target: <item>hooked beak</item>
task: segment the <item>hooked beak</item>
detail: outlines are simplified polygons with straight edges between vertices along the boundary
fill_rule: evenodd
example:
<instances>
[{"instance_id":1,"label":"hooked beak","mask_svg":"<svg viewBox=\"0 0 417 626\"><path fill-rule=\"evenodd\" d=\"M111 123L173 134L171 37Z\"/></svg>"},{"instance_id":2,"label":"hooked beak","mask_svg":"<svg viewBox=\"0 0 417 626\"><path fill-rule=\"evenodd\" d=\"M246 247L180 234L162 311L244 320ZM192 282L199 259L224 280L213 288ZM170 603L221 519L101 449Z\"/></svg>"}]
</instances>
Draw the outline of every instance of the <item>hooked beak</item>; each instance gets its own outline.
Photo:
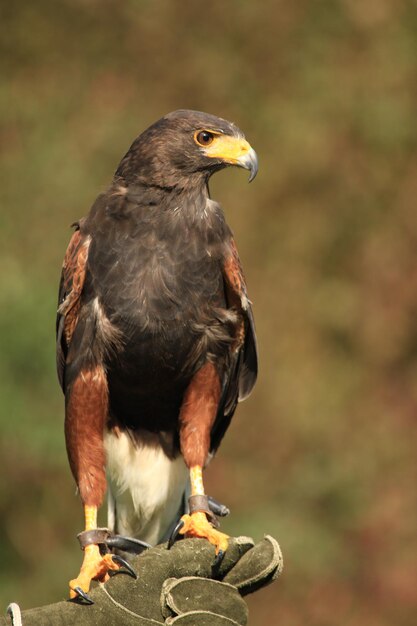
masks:
<instances>
[{"instance_id":1,"label":"hooked beak","mask_svg":"<svg viewBox=\"0 0 417 626\"><path fill-rule=\"evenodd\" d=\"M215 159L219 159L228 164L241 167L250 171L249 183L254 179L258 171L258 159L255 151L243 137L230 136L218 134L215 138L212 144L204 149L205 155Z\"/></svg>"},{"instance_id":2,"label":"hooked beak","mask_svg":"<svg viewBox=\"0 0 417 626\"><path fill-rule=\"evenodd\" d=\"M250 149L248 152L237 159L236 164L241 167L250 171L249 182L253 181L258 171L258 160L257 155L254 149L250 147Z\"/></svg>"}]
</instances>

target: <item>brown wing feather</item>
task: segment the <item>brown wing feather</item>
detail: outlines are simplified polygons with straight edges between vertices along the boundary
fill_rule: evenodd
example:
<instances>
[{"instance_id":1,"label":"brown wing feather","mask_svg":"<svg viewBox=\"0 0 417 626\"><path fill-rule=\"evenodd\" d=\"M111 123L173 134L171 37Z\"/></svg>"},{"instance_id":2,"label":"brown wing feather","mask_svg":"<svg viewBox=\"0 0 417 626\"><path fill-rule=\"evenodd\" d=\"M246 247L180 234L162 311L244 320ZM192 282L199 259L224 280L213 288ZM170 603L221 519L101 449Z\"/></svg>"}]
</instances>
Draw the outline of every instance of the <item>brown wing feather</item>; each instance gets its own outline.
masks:
<instances>
[{"instance_id":1,"label":"brown wing feather","mask_svg":"<svg viewBox=\"0 0 417 626\"><path fill-rule=\"evenodd\" d=\"M77 322L81 304L81 296L85 279L90 237L83 234L81 228L83 220L75 224L75 231L72 236L65 255L62 270L59 291L58 310L56 324L56 335L57 367L59 382L65 392L65 386L64 378L66 357L73 333Z\"/></svg>"},{"instance_id":2,"label":"brown wing feather","mask_svg":"<svg viewBox=\"0 0 417 626\"><path fill-rule=\"evenodd\" d=\"M228 370L223 382L223 390L215 423L211 435L211 449L215 451L227 429L238 402L244 400L250 393L256 381L258 368L257 345L253 314L250 302L247 295L246 285L241 264L234 239L230 243L229 254L223 263L223 273L227 303L240 314L240 320L237 328Z\"/></svg>"},{"instance_id":3,"label":"brown wing feather","mask_svg":"<svg viewBox=\"0 0 417 626\"><path fill-rule=\"evenodd\" d=\"M243 272L235 242L232 239L230 248L231 252L224 265L224 274L226 286L226 293L229 304L236 307L242 316L242 321L237 338L238 343L237 347L242 353L241 362L238 373L238 400L242 401L249 395L256 381L258 366L258 357L257 342L254 321L251 305L248 296Z\"/></svg>"}]
</instances>

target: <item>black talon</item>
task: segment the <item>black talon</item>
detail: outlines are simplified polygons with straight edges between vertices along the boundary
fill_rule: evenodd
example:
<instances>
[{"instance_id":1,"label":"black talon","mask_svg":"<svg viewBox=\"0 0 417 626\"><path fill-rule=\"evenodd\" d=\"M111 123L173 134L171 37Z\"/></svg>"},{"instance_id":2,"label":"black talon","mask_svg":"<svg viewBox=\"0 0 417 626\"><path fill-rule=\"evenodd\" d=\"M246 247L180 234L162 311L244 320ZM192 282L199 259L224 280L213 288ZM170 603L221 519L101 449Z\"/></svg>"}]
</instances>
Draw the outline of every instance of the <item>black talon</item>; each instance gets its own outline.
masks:
<instances>
[{"instance_id":1,"label":"black talon","mask_svg":"<svg viewBox=\"0 0 417 626\"><path fill-rule=\"evenodd\" d=\"M89 597L87 593L82 590L81 587L78 586L74 588L74 590L78 595L79 597L83 599L85 603L89 605L93 605L94 603L94 601Z\"/></svg>"},{"instance_id":2,"label":"black talon","mask_svg":"<svg viewBox=\"0 0 417 626\"><path fill-rule=\"evenodd\" d=\"M134 538L126 537L118 535L113 535L108 537L106 541L106 546L109 548L115 548L134 554L139 554L145 550L153 547L147 543Z\"/></svg>"},{"instance_id":3,"label":"black talon","mask_svg":"<svg viewBox=\"0 0 417 626\"><path fill-rule=\"evenodd\" d=\"M226 552L225 551L220 549L217 554L212 566L212 569L216 572L219 568L224 558Z\"/></svg>"},{"instance_id":4,"label":"black talon","mask_svg":"<svg viewBox=\"0 0 417 626\"><path fill-rule=\"evenodd\" d=\"M230 510L229 508L212 497L208 496L208 502L210 510L216 515L220 517L225 517L230 514Z\"/></svg>"},{"instance_id":5,"label":"black talon","mask_svg":"<svg viewBox=\"0 0 417 626\"><path fill-rule=\"evenodd\" d=\"M179 532L183 527L186 523L181 519L180 519L173 530L170 537L168 542L167 549L170 550L174 544L178 536Z\"/></svg>"},{"instance_id":6,"label":"black talon","mask_svg":"<svg viewBox=\"0 0 417 626\"><path fill-rule=\"evenodd\" d=\"M139 578L138 577L135 571L131 566L125 559L118 555L112 555L111 559L112 558L113 562L122 566L125 568L126 572L121 571L115 573L126 573L135 579Z\"/></svg>"}]
</instances>

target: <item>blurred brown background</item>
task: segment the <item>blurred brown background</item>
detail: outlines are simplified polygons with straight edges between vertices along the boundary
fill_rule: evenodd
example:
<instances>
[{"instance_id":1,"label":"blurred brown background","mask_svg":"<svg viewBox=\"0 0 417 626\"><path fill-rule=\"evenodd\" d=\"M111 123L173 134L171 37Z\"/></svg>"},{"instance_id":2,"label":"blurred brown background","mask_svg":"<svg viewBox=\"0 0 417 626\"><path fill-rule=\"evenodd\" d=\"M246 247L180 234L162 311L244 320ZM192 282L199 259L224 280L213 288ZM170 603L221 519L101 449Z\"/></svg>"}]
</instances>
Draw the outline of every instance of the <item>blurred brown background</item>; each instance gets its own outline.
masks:
<instances>
[{"instance_id":1,"label":"blurred brown background","mask_svg":"<svg viewBox=\"0 0 417 626\"><path fill-rule=\"evenodd\" d=\"M120 159L136 135L164 113L181 107L201 109L237 122L260 156L260 174L249 187L243 171L228 170L212 178L212 195L222 203L238 243L255 312L260 342L260 380L252 397L239 408L223 446L208 472L209 491L233 509L224 530L259 538L268 531L281 541L286 567L281 581L250 598L251 625L310 626L412 626L416 625L417 493L416 441L417 399L417 8L412 0L251 0L39 0L14 3L2 2L0 21L1 114L0 365L1 430L0 527L0 605L15 600L26 608L66 598L68 580L75 574L82 558L74 536L82 528L82 511L67 464L63 432L63 402L54 371L54 324L60 264L70 235L69 224L86 213L98 192L107 186Z\"/></svg>"}]
</instances>

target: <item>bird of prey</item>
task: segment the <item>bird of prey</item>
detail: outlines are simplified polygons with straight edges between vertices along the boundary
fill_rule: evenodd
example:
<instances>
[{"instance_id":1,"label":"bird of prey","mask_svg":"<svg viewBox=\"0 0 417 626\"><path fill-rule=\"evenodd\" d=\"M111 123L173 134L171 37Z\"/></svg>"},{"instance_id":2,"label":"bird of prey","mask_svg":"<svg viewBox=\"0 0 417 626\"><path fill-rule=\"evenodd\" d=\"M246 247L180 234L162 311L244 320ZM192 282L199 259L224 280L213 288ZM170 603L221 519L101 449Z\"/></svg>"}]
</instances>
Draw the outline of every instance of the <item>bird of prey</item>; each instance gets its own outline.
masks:
<instances>
[{"instance_id":1,"label":"bird of prey","mask_svg":"<svg viewBox=\"0 0 417 626\"><path fill-rule=\"evenodd\" d=\"M122 159L109 188L97 197L88 215L77 222L63 262L57 321L57 370L65 398L65 437L70 466L79 490L85 516L84 558L79 575L70 582L70 597L87 596L91 580L107 580L109 570L118 569L123 561L101 550L96 516L108 486L109 528L117 534L132 536L153 544L167 539L181 514L180 535L207 538L221 555L226 549L228 537L213 526L212 508L203 488L202 471L219 446L239 401L249 396L257 376L257 349L252 311L234 239L220 205L209 197L209 176L231 164L250 170L250 181L257 175L257 155L237 126L216 116L191 110L179 110L162 117L139 136Z\"/></svg>"}]
</instances>

